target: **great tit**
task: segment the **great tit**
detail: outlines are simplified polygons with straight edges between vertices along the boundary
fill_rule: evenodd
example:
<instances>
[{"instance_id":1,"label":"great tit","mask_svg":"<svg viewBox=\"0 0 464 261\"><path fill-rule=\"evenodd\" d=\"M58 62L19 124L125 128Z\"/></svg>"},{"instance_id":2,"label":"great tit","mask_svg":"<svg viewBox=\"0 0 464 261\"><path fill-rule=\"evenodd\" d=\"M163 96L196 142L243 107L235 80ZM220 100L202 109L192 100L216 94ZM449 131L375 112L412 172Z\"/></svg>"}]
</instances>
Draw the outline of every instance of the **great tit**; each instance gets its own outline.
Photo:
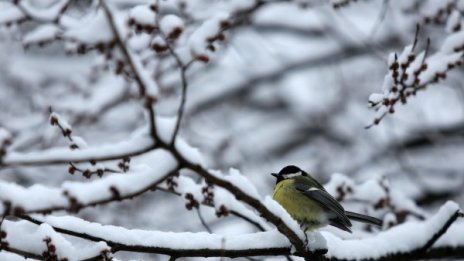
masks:
<instances>
[{"instance_id":1,"label":"great tit","mask_svg":"<svg viewBox=\"0 0 464 261\"><path fill-rule=\"evenodd\" d=\"M277 178L272 198L276 201L296 220L305 231L312 230L328 225L331 225L343 230L351 233L351 224L350 220L366 223L378 226L382 226L382 220L373 217L344 210L338 201L327 192L321 184L300 168L292 165L284 167L279 173L272 173L273 176Z\"/></svg>"}]
</instances>

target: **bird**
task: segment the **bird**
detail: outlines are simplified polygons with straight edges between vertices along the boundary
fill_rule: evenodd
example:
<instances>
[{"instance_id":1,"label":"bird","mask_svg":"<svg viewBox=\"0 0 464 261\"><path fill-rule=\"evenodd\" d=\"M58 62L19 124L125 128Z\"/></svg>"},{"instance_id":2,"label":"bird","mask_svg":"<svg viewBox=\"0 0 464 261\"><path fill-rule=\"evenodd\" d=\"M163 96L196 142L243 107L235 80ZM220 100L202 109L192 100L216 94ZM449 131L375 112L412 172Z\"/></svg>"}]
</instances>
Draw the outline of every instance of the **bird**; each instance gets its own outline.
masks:
<instances>
[{"instance_id":1,"label":"bird","mask_svg":"<svg viewBox=\"0 0 464 261\"><path fill-rule=\"evenodd\" d=\"M273 193L272 198L276 201L289 213L291 217L297 221L305 232L317 229L325 226L330 225L351 233L352 224L350 220L378 226L382 226L383 221L377 218L345 210L341 204L332 196L328 193L322 185L310 175L298 167L293 165L285 166L279 173L270 173L276 178L276 182Z\"/></svg>"}]
</instances>

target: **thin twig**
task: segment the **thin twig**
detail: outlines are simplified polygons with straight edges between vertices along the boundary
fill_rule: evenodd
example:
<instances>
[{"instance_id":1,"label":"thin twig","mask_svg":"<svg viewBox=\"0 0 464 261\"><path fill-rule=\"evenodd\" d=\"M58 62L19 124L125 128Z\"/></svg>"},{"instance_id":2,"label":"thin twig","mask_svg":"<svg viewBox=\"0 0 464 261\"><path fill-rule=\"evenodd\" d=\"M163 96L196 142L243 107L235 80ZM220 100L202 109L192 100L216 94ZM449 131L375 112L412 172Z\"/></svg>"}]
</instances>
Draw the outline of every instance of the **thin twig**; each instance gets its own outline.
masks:
<instances>
[{"instance_id":1,"label":"thin twig","mask_svg":"<svg viewBox=\"0 0 464 261\"><path fill-rule=\"evenodd\" d=\"M208 225L205 221L202 215L200 208L198 207L196 210L196 211L201 223L206 230L211 234L212 232L211 228Z\"/></svg>"},{"instance_id":2,"label":"thin twig","mask_svg":"<svg viewBox=\"0 0 464 261\"><path fill-rule=\"evenodd\" d=\"M123 54L125 59L129 64L131 68L136 82L139 88L139 93L141 97L145 97L146 93L146 88L139 71L136 69L135 62L128 49L122 36L121 36L113 17L113 15L108 5L105 0L100 0L100 3L103 9L108 20L110 26L115 38L116 42Z\"/></svg>"}]
</instances>

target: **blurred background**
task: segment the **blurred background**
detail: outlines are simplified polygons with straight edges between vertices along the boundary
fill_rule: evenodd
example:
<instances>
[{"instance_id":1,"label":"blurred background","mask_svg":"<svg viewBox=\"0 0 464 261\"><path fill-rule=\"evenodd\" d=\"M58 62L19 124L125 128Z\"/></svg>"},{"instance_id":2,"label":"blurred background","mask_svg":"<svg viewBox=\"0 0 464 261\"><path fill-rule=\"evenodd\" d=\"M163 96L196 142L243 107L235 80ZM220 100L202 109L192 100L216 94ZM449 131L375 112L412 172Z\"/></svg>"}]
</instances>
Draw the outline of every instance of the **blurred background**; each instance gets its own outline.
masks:
<instances>
[{"instance_id":1,"label":"blurred background","mask_svg":"<svg viewBox=\"0 0 464 261\"><path fill-rule=\"evenodd\" d=\"M263 195L270 195L275 181L269 174L293 163L311 173L325 184L333 173L342 173L358 182L384 177L395 188L426 209L433 209L450 198L464 206L464 72L461 68L447 75L447 79L420 92L405 105L400 105L377 126L365 129L373 121L375 113L367 107L370 93L380 92L384 77L388 70L387 59L390 52L400 53L405 46L413 43L417 23L422 24L417 45L423 50L427 37L431 37L431 52L437 49L449 33L446 28L447 16L432 23L425 23L425 18L433 15L433 1L353 1L336 10L329 1L272 1L257 8L225 33L226 41L218 43L216 54L208 64L194 64L186 75L189 83L185 117L179 134L201 151L209 167L225 171L234 167L248 177ZM38 25L34 22L7 23L7 17L0 12L0 105L0 125L13 133L14 141L11 151L34 151L68 144L58 129L48 125L49 107L64 116L73 125L73 134L81 136L91 145L105 144L125 139L135 130L145 124L144 110L136 98L136 90L129 79L115 74L102 56L93 50L84 55L68 54L65 44L59 41L28 45L23 42L26 34ZM201 217L215 233L241 233L254 230L253 226L232 217L218 219L210 209L187 211L182 197L156 191L133 200L81 211L79 215L89 220L135 228L181 231L203 231ZM69 176L66 165L45 167L19 167L3 169L0 179L16 182L27 186L37 183L55 186L66 180L84 180L80 175ZM181 87L178 72L162 57L154 65L153 76L161 90L158 113L167 116L176 115ZM247 1L179 1L165 2L167 10L185 15L186 23L194 27L200 21L233 5L245 5ZM70 12L77 17L82 16L96 4L91 1L74 1ZM119 1L113 1L122 10L147 1ZM149 154L132 159L131 164L150 162ZM0 3L0 10L8 10L9 1ZM146 55L147 61L158 59L153 55ZM454 3L458 8L462 1L445 1ZM53 1L38 1L45 6ZM128 42L136 49L136 40Z\"/></svg>"}]
</instances>

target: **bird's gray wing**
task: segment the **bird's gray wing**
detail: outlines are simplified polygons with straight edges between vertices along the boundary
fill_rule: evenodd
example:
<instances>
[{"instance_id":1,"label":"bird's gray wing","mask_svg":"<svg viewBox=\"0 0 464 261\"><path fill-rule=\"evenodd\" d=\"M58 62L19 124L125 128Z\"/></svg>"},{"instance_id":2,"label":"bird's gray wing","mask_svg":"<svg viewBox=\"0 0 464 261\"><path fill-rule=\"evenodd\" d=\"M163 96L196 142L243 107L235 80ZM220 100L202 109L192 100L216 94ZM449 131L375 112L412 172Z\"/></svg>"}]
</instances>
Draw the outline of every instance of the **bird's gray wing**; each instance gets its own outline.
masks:
<instances>
[{"instance_id":1,"label":"bird's gray wing","mask_svg":"<svg viewBox=\"0 0 464 261\"><path fill-rule=\"evenodd\" d=\"M330 221L336 224L331 224L340 227L336 225L342 226L347 228L343 230L350 229L347 227L351 227L351 223L346 215L343 207L326 191L315 188L311 189L311 187L307 185L299 183L294 183L294 188L301 192L306 196L318 203L324 208L334 215L334 217L329 217Z\"/></svg>"}]
</instances>

